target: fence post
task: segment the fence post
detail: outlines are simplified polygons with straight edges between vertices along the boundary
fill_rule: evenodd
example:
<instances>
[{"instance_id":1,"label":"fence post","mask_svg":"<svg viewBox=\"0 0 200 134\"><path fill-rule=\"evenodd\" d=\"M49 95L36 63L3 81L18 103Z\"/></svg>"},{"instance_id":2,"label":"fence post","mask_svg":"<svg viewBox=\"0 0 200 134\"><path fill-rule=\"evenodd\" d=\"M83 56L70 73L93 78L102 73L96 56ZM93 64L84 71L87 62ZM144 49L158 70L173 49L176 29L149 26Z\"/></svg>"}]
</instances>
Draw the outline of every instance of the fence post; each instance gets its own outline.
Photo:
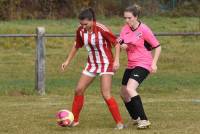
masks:
<instances>
[{"instance_id":1,"label":"fence post","mask_svg":"<svg viewBox=\"0 0 200 134\"><path fill-rule=\"evenodd\" d=\"M45 95L45 36L44 38L45 32L45 28L43 27L37 27L36 30L36 35L37 33L36 40L36 59L35 74L36 78L35 83L35 87L37 91L40 95Z\"/></svg>"}]
</instances>

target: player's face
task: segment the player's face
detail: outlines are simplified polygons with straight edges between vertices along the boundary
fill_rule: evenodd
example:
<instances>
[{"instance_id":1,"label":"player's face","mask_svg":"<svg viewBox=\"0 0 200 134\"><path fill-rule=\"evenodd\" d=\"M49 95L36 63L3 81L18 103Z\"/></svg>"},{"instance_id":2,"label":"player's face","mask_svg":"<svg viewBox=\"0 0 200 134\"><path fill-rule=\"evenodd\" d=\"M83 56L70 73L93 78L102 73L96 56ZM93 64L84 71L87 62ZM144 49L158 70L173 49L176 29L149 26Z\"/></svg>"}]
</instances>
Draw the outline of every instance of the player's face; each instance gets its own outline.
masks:
<instances>
[{"instance_id":1,"label":"player's face","mask_svg":"<svg viewBox=\"0 0 200 134\"><path fill-rule=\"evenodd\" d=\"M125 21L129 26L133 26L136 21L137 21L137 17L136 17L130 12L124 12L124 17Z\"/></svg>"},{"instance_id":2,"label":"player's face","mask_svg":"<svg viewBox=\"0 0 200 134\"><path fill-rule=\"evenodd\" d=\"M83 27L85 29L88 31L90 31L92 29L93 21L92 20L84 19L85 20L80 20L80 23Z\"/></svg>"}]
</instances>

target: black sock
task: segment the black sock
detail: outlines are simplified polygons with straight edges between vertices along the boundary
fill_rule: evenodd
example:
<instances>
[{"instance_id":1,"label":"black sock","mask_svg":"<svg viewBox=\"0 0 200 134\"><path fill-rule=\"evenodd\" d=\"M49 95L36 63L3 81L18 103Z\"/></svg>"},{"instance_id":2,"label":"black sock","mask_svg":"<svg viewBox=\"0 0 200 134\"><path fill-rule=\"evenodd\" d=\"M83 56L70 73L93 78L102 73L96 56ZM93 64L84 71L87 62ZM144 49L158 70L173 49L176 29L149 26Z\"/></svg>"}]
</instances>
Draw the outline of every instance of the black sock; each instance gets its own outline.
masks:
<instances>
[{"instance_id":1,"label":"black sock","mask_svg":"<svg viewBox=\"0 0 200 134\"><path fill-rule=\"evenodd\" d=\"M132 97L131 100L132 105L134 105L134 107L138 116L139 116L141 120L147 120L147 117L144 111L143 106L141 99L139 95Z\"/></svg>"},{"instance_id":2,"label":"black sock","mask_svg":"<svg viewBox=\"0 0 200 134\"><path fill-rule=\"evenodd\" d=\"M132 119L136 120L138 117L136 110L134 107L134 106L131 101L129 102L124 102L125 105L128 112Z\"/></svg>"}]
</instances>

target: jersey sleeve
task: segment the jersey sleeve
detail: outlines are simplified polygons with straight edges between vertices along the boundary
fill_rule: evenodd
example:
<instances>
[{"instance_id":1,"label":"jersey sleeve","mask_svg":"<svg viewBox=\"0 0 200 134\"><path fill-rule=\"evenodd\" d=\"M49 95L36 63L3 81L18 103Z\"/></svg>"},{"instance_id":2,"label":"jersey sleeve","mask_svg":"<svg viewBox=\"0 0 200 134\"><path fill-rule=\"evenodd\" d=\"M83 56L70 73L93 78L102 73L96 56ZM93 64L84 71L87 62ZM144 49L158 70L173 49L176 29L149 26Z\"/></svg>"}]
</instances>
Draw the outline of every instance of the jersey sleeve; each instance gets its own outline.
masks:
<instances>
[{"instance_id":1,"label":"jersey sleeve","mask_svg":"<svg viewBox=\"0 0 200 134\"><path fill-rule=\"evenodd\" d=\"M84 46L83 39L82 41L80 29L79 27L76 32L75 45L76 48L80 48Z\"/></svg>"},{"instance_id":2,"label":"jersey sleeve","mask_svg":"<svg viewBox=\"0 0 200 134\"><path fill-rule=\"evenodd\" d=\"M109 42L114 46L118 43L117 40L117 38L111 31L107 30L101 30L102 35L105 40Z\"/></svg>"},{"instance_id":3,"label":"jersey sleeve","mask_svg":"<svg viewBox=\"0 0 200 134\"><path fill-rule=\"evenodd\" d=\"M122 29L119 36L117 40L120 45L122 45L124 42L124 33L123 29Z\"/></svg>"},{"instance_id":4,"label":"jersey sleeve","mask_svg":"<svg viewBox=\"0 0 200 134\"><path fill-rule=\"evenodd\" d=\"M143 30L143 34L144 40L146 44L150 45L151 49L158 48L156 47L160 46L160 44L156 37L154 35L150 28L149 28L146 26Z\"/></svg>"}]
</instances>

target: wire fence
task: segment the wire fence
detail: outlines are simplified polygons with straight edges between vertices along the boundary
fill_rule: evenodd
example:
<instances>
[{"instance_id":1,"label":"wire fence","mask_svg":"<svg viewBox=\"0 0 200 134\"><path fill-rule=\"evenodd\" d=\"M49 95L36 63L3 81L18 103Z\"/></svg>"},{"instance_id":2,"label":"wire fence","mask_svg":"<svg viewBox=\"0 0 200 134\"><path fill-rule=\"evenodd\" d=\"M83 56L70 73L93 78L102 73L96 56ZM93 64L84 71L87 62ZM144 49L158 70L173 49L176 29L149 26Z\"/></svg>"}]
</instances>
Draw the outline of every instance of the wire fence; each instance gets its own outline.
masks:
<instances>
[{"instance_id":1,"label":"wire fence","mask_svg":"<svg viewBox=\"0 0 200 134\"><path fill-rule=\"evenodd\" d=\"M200 32L158 32L153 34L157 35L155 36L199 36L200 34ZM12 37L36 37L39 35L35 34L0 34L1 39L2 38L5 37L9 37L7 38ZM44 37L75 37L75 34L44 34ZM114 34L117 36L119 36L119 33Z\"/></svg>"}]
</instances>

